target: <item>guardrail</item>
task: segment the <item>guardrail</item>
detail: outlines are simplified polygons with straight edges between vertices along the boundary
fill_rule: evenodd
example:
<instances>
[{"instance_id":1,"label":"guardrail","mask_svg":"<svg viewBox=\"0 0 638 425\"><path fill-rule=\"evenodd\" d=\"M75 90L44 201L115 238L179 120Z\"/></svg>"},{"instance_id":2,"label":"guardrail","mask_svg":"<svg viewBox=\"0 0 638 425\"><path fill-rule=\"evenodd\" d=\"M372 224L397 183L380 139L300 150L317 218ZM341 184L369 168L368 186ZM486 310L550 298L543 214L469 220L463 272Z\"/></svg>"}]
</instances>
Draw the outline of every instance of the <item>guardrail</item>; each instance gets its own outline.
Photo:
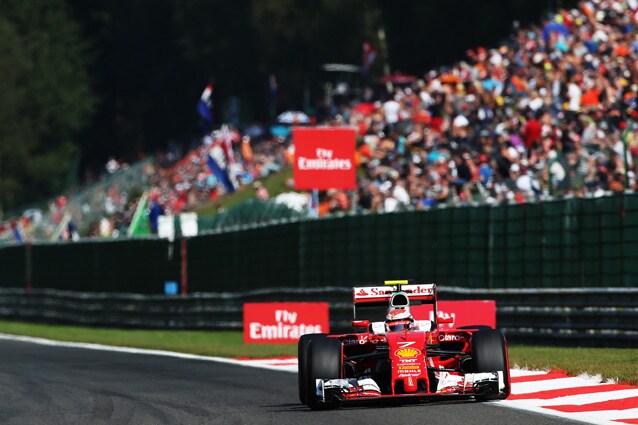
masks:
<instances>
[{"instance_id":1,"label":"guardrail","mask_svg":"<svg viewBox=\"0 0 638 425\"><path fill-rule=\"evenodd\" d=\"M242 330L242 307L244 302L305 301L324 301L330 304L331 329L336 332L349 330L352 316L351 289L330 287L326 288L282 288L231 293L198 293L185 296L168 296L121 293L93 293L40 289L28 293L20 288L0 288L0 318L26 321L124 328ZM514 289L487 289L439 288L439 298L445 300L476 299L494 299L497 306L497 324L506 333L509 342L576 346L633 347L638 346L638 288Z\"/></svg>"}]
</instances>

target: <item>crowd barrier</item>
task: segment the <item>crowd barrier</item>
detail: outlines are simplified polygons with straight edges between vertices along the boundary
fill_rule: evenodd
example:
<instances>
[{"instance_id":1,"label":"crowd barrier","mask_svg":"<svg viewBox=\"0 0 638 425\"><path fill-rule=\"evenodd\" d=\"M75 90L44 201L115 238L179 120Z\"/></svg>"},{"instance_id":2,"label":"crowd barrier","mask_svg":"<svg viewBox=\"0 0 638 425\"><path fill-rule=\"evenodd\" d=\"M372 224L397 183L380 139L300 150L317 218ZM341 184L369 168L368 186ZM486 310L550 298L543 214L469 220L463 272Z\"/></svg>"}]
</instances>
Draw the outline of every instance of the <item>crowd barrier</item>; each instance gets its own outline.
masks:
<instances>
[{"instance_id":1,"label":"crowd barrier","mask_svg":"<svg viewBox=\"0 0 638 425\"><path fill-rule=\"evenodd\" d=\"M242 307L245 302L323 301L330 303L330 329L337 332L348 331L353 317L351 288L324 288L284 288L223 293L199 293L182 296L172 296L44 290L34 290L29 293L20 288L0 288L0 318L25 321L125 328L242 330ZM497 326L504 330L509 342L571 346L617 347L634 347L638 345L638 288L486 289L438 287L439 298L445 300L496 299Z\"/></svg>"},{"instance_id":2,"label":"crowd barrier","mask_svg":"<svg viewBox=\"0 0 638 425\"><path fill-rule=\"evenodd\" d=\"M162 239L92 240L71 243L27 244L0 248L0 287L46 288L84 291L162 294L165 281L178 281L184 292L220 292L279 287L372 286L389 278L408 278L423 282L433 281L443 285L475 288L636 287L638 279L638 194L625 194L594 199L569 199L532 204L448 208L383 214L351 215L312 220L290 220L266 226L245 226L172 241Z\"/></svg>"}]
</instances>

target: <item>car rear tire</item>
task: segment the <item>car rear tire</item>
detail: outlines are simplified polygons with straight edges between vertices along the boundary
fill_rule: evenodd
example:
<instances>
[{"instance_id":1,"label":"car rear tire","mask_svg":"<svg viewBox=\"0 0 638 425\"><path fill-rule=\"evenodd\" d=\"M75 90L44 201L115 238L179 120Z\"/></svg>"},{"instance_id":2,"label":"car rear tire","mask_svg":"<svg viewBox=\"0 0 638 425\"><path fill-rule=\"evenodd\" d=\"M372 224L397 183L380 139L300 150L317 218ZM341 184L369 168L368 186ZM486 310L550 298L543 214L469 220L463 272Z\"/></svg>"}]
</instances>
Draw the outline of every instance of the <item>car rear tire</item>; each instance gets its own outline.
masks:
<instances>
[{"instance_id":1,"label":"car rear tire","mask_svg":"<svg viewBox=\"0 0 638 425\"><path fill-rule=\"evenodd\" d=\"M473 333L471 342L472 348L472 360L475 373L502 371L505 385L505 395L493 394L488 394L475 397L481 401L500 398L506 398L509 394L510 385L509 382L509 370L506 339L500 330L492 329L483 329Z\"/></svg>"},{"instance_id":2,"label":"car rear tire","mask_svg":"<svg viewBox=\"0 0 638 425\"><path fill-rule=\"evenodd\" d=\"M308 356L310 344L313 339L326 338L326 334L303 334L298 341L298 377L299 399L302 404L307 404L308 381L309 365L308 360Z\"/></svg>"},{"instance_id":3,"label":"car rear tire","mask_svg":"<svg viewBox=\"0 0 638 425\"><path fill-rule=\"evenodd\" d=\"M340 379L342 374L342 345L340 340L333 338L323 337L311 338L308 349L307 360L306 401L306 405L314 410L337 408L339 403L335 400L328 400L325 402L320 402L316 395L316 379Z\"/></svg>"}]
</instances>

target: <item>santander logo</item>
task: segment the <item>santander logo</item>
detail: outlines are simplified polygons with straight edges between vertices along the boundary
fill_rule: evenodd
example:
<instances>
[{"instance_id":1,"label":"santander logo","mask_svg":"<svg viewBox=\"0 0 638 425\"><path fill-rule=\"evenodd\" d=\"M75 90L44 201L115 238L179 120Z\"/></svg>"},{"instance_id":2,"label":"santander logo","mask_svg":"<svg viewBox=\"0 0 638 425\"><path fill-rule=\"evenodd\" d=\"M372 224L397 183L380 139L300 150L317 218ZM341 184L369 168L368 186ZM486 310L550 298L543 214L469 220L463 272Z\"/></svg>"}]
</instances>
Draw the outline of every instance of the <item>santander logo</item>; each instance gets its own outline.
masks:
<instances>
[{"instance_id":1,"label":"santander logo","mask_svg":"<svg viewBox=\"0 0 638 425\"><path fill-rule=\"evenodd\" d=\"M429 286L425 286L417 285L415 288L410 291L410 293L424 295L433 295L434 291L433 287Z\"/></svg>"},{"instance_id":2,"label":"santander logo","mask_svg":"<svg viewBox=\"0 0 638 425\"><path fill-rule=\"evenodd\" d=\"M362 298L371 298L386 297L392 294L394 290L386 286L382 287L377 287L355 288L355 296ZM433 285L405 285L403 288L408 295L421 296L434 296L434 289Z\"/></svg>"}]
</instances>

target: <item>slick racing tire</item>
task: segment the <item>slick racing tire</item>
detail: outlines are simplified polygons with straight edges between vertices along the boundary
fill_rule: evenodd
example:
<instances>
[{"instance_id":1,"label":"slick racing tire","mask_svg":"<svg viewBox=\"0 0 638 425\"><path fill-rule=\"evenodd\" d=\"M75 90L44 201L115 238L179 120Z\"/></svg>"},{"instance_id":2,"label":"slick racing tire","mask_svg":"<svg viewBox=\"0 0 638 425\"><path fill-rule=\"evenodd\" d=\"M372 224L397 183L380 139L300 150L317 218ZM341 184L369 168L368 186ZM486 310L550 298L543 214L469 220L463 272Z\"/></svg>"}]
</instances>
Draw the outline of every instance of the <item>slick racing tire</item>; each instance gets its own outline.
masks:
<instances>
[{"instance_id":1,"label":"slick racing tire","mask_svg":"<svg viewBox=\"0 0 638 425\"><path fill-rule=\"evenodd\" d=\"M342 367L342 345L340 340L333 338L319 337L317 338L311 338L308 349L307 358L307 367L308 373L306 385L306 405L313 410L329 409L338 407L338 402L335 400L326 400L326 402L321 402L316 395L316 379L340 379Z\"/></svg>"},{"instance_id":2,"label":"slick racing tire","mask_svg":"<svg viewBox=\"0 0 638 425\"><path fill-rule=\"evenodd\" d=\"M310 343L312 339L326 338L326 334L303 334L298 341L298 377L299 399L302 404L307 404L308 379L309 367L308 360L308 356Z\"/></svg>"},{"instance_id":3,"label":"slick racing tire","mask_svg":"<svg viewBox=\"0 0 638 425\"><path fill-rule=\"evenodd\" d=\"M473 357L472 355L473 368L476 373L502 371L505 385L505 395L493 394L490 393L476 397L478 401L483 401L500 398L506 398L509 394L509 370L507 350L507 346L504 335L500 330L492 329L482 329L473 333L471 342Z\"/></svg>"}]
</instances>

